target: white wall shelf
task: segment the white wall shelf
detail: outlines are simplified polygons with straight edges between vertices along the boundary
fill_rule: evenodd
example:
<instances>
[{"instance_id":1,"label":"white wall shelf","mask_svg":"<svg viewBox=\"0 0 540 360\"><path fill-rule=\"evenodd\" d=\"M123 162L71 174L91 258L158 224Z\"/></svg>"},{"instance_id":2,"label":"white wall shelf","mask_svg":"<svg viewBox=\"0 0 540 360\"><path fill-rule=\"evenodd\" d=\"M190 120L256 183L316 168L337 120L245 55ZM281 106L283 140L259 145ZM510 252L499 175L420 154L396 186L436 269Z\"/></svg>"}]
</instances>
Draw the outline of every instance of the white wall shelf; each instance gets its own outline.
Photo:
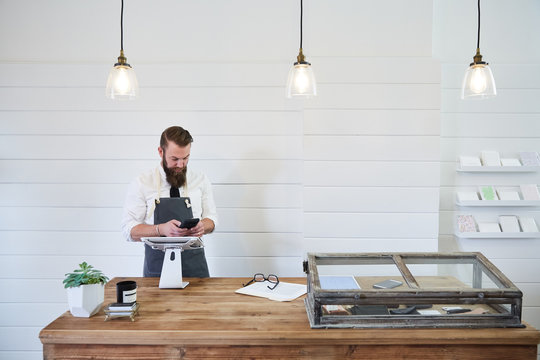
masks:
<instances>
[{"instance_id":1,"label":"white wall shelf","mask_svg":"<svg viewBox=\"0 0 540 360\"><path fill-rule=\"evenodd\" d=\"M483 173L487 172L496 173L509 173L532 172L536 172L540 171L540 166L462 166L458 164L456 172L470 172Z\"/></svg>"},{"instance_id":2,"label":"white wall shelf","mask_svg":"<svg viewBox=\"0 0 540 360\"><path fill-rule=\"evenodd\" d=\"M515 232L509 233L511 232L457 232L456 230L455 235L459 238L482 239L515 239L536 238L540 238L540 232Z\"/></svg>"},{"instance_id":3,"label":"white wall shelf","mask_svg":"<svg viewBox=\"0 0 540 360\"><path fill-rule=\"evenodd\" d=\"M476 200L462 201L456 200L456 205L463 207L536 207L540 206L540 200Z\"/></svg>"}]
</instances>

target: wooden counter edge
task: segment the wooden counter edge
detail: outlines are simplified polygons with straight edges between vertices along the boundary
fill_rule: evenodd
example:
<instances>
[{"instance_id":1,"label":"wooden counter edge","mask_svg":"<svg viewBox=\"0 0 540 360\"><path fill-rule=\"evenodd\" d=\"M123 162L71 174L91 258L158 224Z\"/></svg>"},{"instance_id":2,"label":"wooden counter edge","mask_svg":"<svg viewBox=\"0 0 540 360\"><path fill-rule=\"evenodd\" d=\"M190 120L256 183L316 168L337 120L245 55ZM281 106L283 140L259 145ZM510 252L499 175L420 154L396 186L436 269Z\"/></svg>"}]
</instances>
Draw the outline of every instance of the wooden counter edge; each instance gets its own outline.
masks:
<instances>
[{"instance_id":1,"label":"wooden counter edge","mask_svg":"<svg viewBox=\"0 0 540 360\"><path fill-rule=\"evenodd\" d=\"M102 330L86 330L76 337L71 330L51 330L43 329L38 336L43 344L101 344L180 345L265 345L275 340L284 345L297 345L301 344L318 345L330 344L335 345L396 345L403 344L404 339L411 341L418 345L449 344L463 344L536 345L540 343L540 332L531 326L523 329L507 329L514 332L511 337L505 336L501 333L494 335L492 331L485 331L486 329L440 329L350 329L345 332L341 331L332 336L332 330L309 329L301 332L267 331L258 333L253 331L229 331L225 333L221 331L162 331L142 330L134 331ZM504 329L487 329L491 330L506 330Z\"/></svg>"}]
</instances>

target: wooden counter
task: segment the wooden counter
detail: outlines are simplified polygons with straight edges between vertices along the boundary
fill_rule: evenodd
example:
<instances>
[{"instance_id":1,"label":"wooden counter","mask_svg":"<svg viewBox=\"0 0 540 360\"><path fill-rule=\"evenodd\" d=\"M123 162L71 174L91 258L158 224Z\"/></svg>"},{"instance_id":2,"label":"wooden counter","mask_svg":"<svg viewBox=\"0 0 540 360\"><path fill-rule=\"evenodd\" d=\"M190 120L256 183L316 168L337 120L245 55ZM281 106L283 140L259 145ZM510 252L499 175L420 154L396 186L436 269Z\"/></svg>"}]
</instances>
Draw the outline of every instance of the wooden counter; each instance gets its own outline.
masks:
<instances>
[{"instance_id":1,"label":"wooden counter","mask_svg":"<svg viewBox=\"0 0 540 360\"><path fill-rule=\"evenodd\" d=\"M540 341L540 332L533 327L502 329L310 329L302 297L291 302L278 302L234 293L248 278L223 278L185 279L191 283L184 289L158 289L158 278L130 278L138 283L137 299L140 306L139 315L133 323L127 317L105 321L103 310L91 318L75 318L67 311L40 332L45 359L273 359L480 359L536 359L537 345ZM114 278L106 285L105 304L115 301L115 283L128 278ZM284 279L279 280L288 282L305 283L305 278Z\"/></svg>"}]
</instances>

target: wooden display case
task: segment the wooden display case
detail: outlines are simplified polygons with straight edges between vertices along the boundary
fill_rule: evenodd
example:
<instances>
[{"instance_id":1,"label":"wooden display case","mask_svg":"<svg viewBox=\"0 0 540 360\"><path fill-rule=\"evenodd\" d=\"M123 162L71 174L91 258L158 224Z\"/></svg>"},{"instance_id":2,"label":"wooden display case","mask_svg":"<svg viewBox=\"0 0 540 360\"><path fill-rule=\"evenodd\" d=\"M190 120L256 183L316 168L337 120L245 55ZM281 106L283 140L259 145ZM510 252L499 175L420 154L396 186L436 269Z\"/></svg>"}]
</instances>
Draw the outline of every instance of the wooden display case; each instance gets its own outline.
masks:
<instances>
[{"instance_id":1,"label":"wooden display case","mask_svg":"<svg viewBox=\"0 0 540 360\"><path fill-rule=\"evenodd\" d=\"M333 253L310 253L304 267L307 274L308 295L304 301L311 328L383 328L458 327L474 328L525 327L521 322L522 308L522 292L481 253L359 253L355 254ZM376 284L386 280L396 280L402 285L392 288L376 288Z\"/></svg>"}]
</instances>

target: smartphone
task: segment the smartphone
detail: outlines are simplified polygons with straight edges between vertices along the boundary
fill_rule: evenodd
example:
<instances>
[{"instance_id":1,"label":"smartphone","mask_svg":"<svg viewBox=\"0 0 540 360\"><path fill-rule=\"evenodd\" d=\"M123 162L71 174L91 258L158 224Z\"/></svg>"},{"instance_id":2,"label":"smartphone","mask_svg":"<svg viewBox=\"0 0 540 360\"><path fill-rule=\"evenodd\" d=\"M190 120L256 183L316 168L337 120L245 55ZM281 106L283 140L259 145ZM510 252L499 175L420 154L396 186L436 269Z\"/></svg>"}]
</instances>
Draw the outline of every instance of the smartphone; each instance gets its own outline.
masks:
<instances>
[{"instance_id":1,"label":"smartphone","mask_svg":"<svg viewBox=\"0 0 540 360\"><path fill-rule=\"evenodd\" d=\"M199 223L199 219L197 218L193 218L189 219L186 219L182 221L179 227L180 228L190 229L197 225Z\"/></svg>"},{"instance_id":2,"label":"smartphone","mask_svg":"<svg viewBox=\"0 0 540 360\"><path fill-rule=\"evenodd\" d=\"M373 285L373 288L384 289L389 289L397 287L402 285L403 283L400 281L389 279L390 280L385 280L381 282L377 283Z\"/></svg>"}]
</instances>

